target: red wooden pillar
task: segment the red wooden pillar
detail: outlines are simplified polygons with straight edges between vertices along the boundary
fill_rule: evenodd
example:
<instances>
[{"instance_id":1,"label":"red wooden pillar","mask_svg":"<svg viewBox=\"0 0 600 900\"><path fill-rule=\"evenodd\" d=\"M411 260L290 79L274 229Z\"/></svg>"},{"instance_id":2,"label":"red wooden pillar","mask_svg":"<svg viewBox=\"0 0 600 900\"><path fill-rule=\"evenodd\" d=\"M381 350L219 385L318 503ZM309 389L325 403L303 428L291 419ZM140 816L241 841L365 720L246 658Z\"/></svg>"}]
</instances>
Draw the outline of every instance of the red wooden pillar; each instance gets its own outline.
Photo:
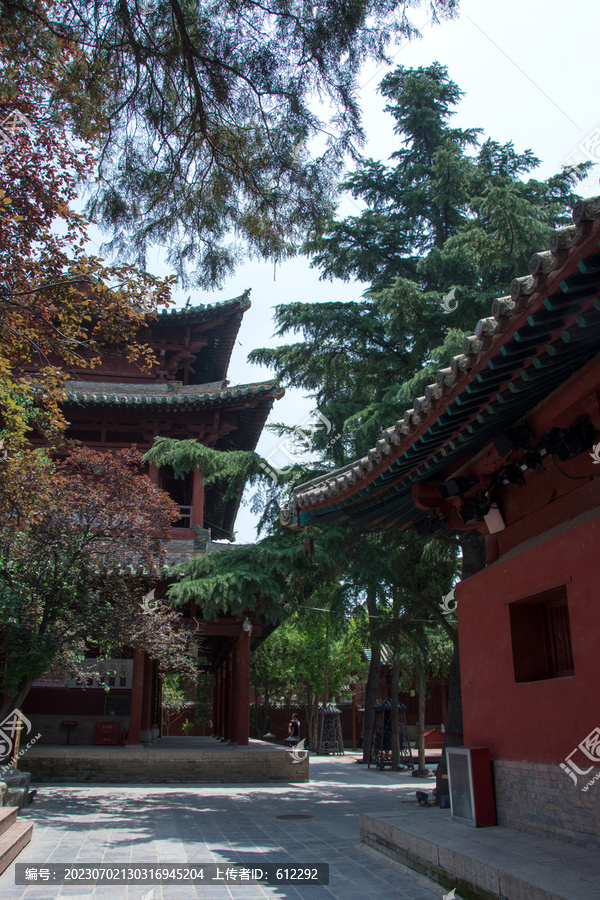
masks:
<instances>
[{"instance_id":1,"label":"red wooden pillar","mask_svg":"<svg viewBox=\"0 0 600 900\"><path fill-rule=\"evenodd\" d=\"M219 735L219 710L220 688L220 669L216 669L213 675L213 691L212 714L212 736Z\"/></svg>"},{"instance_id":2,"label":"red wooden pillar","mask_svg":"<svg viewBox=\"0 0 600 900\"><path fill-rule=\"evenodd\" d=\"M158 711L157 718L157 723L159 731L158 737L161 738L163 737L163 706L162 702L163 696L163 682L161 677L157 677L157 684L158 696L157 707Z\"/></svg>"},{"instance_id":3,"label":"red wooden pillar","mask_svg":"<svg viewBox=\"0 0 600 900\"><path fill-rule=\"evenodd\" d=\"M229 651L225 660L225 686L224 709L224 739L231 742L232 738L231 722L232 720L232 683L231 660L231 654Z\"/></svg>"},{"instance_id":4,"label":"red wooden pillar","mask_svg":"<svg viewBox=\"0 0 600 900\"><path fill-rule=\"evenodd\" d=\"M448 695L448 687L445 685L443 685L441 690L442 712L442 722L444 726L444 731L446 724L447 717Z\"/></svg>"},{"instance_id":5,"label":"red wooden pillar","mask_svg":"<svg viewBox=\"0 0 600 900\"><path fill-rule=\"evenodd\" d=\"M244 633L238 637L237 646L235 653L237 658L234 702L235 712L235 739L238 745L245 746L249 744L249 717L250 695L250 633Z\"/></svg>"},{"instance_id":6,"label":"red wooden pillar","mask_svg":"<svg viewBox=\"0 0 600 900\"><path fill-rule=\"evenodd\" d=\"M235 728L234 705L235 688L234 671L235 664L234 655L234 651L230 649L228 657L228 685L229 685L227 701L228 741L235 742Z\"/></svg>"},{"instance_id":7,"label":"red wooden pillar","mask_svg":"<svg viewBox=\"0 0 600 900\"><path fill-rule=\"evenodd\" d=\"M145 655L143 650L136 649L134 652L133 671L131 695L131 702L129 720L128 744L139 744L141 727L144 680L144 659Z\"/></svg>"},{"instance_id":8,"label":"red wooden pillar","mask_svg":"<svg viewBox=\"0 0 600 900\"><path fill-rule=\"evenodd\" d=\"M195 470L193 474L192 489L192 517L191 522L192 526L197 525L203 528L204 504L204 485L202 476L199 470Z\"/></svg>"},{"instance_id":9,"label":"red wooden pillar","mask_svg":"<svg viewBox=\"0 0 600 900\"><path fill-rule=\"evenodd\" d=\"M234 638L234 641L231 653L232 663L232 671L231 710L231 741L238 744L238 693L239 671L239 665L238 638Z\"/></svg>"},{"instance_id":10,"label":"red wooden pillar","mask_svg":"<svg viewBox=\"0 0 600 900\"><path fill-rule=\"evenodd\" d=\"M225 738L225 725L226 691L226 665L223 661L220 668L221 672L220 701L220 727L219 734L222 740Z\"/></svg>"},{"instance_id":11,"label":"red wooden pillar","mask_svg":"<svg viewBox=\"0 0 600 900\"><path fill-rule=\"evenodd\" d=\"M144 666L144 672L141 723L140 742L149 742L152 738L151 730L152 720L152 699L154 683L153 660L145 653Z\"/></svg>"},{"instance_id":12,"label":"red wooden pillar","mask_svg":"<svg viewBox=\"0 0 600 900\"><path fill-rule=\"evenodd\" d=\"M235 657L235 650L232 648L229 655L229 685L228 708L229 734L229 739L231 742L235 742L235 671L237 667Z\"/></svg>"}]
</instances>

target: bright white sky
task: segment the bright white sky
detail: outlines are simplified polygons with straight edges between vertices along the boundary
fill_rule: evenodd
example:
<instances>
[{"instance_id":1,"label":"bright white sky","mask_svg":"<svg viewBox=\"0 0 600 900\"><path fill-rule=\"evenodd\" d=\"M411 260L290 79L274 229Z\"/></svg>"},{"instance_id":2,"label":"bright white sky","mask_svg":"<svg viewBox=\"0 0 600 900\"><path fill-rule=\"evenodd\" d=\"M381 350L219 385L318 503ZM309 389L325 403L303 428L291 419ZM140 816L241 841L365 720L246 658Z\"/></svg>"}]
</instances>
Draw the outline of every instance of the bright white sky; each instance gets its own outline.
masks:
<instances>
[{"instance_id":1,"label":"bright white sky","mask_svg":"<svg viewBox=\"0 0 600 900\"><path fill-rule=\"evenodd\" d=\"M453 122L460 127L481 127L487 136L500 142L513 141L518 152L531 148L541 161L536 177L548 177L568 161L576 164L586 158L600 160L600 72L597 42L600 14L599 0L576 0L571 5L559 0L461 0L459 19L432 26L423 12L415 17L424 37L393 50L392 68L399 64L411 67L424 66L436 61L448 66L450 76L465 94ZM245 362L249 350L262 346L274 346L272 312L274 305L296 301L308 302L357 299L365 286L355 283L323 282L305 259L296 259L278 267L275 280L272 264L253 262L243 265L222 291L211 294L192 293L192 302L212 303L239 295L245 288L252 288L252 306L245 315L229 371L230 382L239 384L271 377L273 373ZM366 69L361 80L361 97L368 143L366 154L384 160L397 148L390 115L383 112L384 100L375 90L388 68L372 66ZM289 392L274 407L270 420L299 426L313 406L297 392ZM246 506L238 514L236 540L242 542L255 540L254 520ZM257 451L268 457L278 445L277 437L265 430ZM586 196L598 194L599 164L579 191ZM352 198L344 200L343 214L353 214ZM587 154L578 149L579 143L588 140ZM188 295L184 291L177 298L182 304ZM278 456L280 466L285 464L285 456Z\"/></svg>"}]
</instances>

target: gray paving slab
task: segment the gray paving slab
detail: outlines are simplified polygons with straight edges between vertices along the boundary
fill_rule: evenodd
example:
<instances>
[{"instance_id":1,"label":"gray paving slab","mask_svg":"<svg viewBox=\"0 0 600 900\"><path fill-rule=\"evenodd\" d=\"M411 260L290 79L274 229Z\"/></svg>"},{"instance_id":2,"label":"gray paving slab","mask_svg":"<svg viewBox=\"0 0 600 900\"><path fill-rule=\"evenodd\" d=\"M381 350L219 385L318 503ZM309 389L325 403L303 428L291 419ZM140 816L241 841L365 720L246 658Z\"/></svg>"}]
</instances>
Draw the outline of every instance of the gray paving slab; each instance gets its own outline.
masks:
<instances>
[{"instance_id":1,"label":"gray paving slab","mask_svg":"<svg viewBox=\"0 0 600 900\"><path fill-rule=\"evenodd\" d=\"M33 840L18 857L18 863L101 863L108 864L164 862L199 865L210 862L224 867L240 865L330 863L330 884L326 886L265 884L116 886L42 885L14 886L14 863L0 878L1 900L172 900L434 900L441 900L446 891L437 884L362 847L359 842L359 812L377 809L392 814L408 786L378 771L355 764L356 756L329 758L311 758L311 783L262 785L191 785L41 786L35 803L22 814L35 823ZM308 814L311 819L279 819L280 815Z\"/></svg>"}]
</instances>

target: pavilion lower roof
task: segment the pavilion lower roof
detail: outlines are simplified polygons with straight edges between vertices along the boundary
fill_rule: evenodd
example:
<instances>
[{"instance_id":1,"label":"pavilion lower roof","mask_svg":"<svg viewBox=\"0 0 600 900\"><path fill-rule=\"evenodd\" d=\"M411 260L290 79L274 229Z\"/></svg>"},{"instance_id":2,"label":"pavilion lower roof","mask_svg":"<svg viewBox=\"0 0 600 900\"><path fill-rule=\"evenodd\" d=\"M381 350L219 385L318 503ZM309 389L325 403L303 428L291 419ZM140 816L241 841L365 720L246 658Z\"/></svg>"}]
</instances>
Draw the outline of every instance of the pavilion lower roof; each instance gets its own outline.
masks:
<instances>
[{"instance_id":1,"label":"pavilion lower roof","mask_svg":"<svg viewBox=\"0 0 600 900\"><path fill-rule=\"evenodd\" d=\"M214 448L221 451L238 450L254 451L274 401L285 393L274 380L230 387L223 381L200 385L179 385L175 382L142 384L81 381L67 381L66 386L66 399L63 404L68 419L70 409L78 408L87 410L94 420L109 419L114 411L126 410L132 421L141 422L152 420L157 414L185 413L184 422L193 423L195 415L204 414L204 410L230 410L235 413L236 427L219 437ZM231 539L241 497L223 500L226 485L218 482L214 485L206 507L214 537L220 539Z\"/></svg>"},{"instance_id":2,"label":"pavilion lower roof","mask_svg":"<svg viewBox=\"0 0 600 900\"><path fill-rule=\"evenodd\" d=\"M443 471L479 451L497 435L520 420L597 355L600 347L600 197L578 202L573 211L574 224L557 230L550 235L549 250L532 255L529 275L512 280L510 295L494 300L492 316L479 321L473 334L464 339L463 353L454 357L450 367L438 371L436 379L393 426L383 430L381 439L362 459L296 487L287 517L290 524L305 525L317 520L332 520L365 528L408 527L429 515L413 503L413 485L440 476Z\"/></svg>"}]
</instances>

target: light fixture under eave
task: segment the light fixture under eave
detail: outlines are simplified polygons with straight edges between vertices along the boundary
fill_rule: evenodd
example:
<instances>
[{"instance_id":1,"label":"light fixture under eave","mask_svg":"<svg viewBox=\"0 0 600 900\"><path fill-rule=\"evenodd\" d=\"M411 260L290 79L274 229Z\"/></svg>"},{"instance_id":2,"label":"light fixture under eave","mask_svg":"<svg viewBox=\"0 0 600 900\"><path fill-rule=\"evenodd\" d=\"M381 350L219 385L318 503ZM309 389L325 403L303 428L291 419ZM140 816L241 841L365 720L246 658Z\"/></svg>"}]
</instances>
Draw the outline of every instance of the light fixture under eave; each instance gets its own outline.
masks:
<instances>
[{"instance_id":1,"label":"light fixture under eave","mask_svg":"<svg viewBox=\"0 0 600 900\"><path fill-rule=\"evenodd\" d=\"M250 634L252 631L252 624L248 616L246 616L242 626L244 632Z\"/></svg>"},{"instance_id":2,"label":"light fixture under eave","mask_svg":"<svg viewBox=\"0 0 600 900\"><path fill-rule=\"evenodd\" d=\"M506 526L502 515L497 505L493 504L490 508L489 512L483 516L484 522L485 522L490 534L494 534L504 530Z\"/></svg>"}]
</instances>

